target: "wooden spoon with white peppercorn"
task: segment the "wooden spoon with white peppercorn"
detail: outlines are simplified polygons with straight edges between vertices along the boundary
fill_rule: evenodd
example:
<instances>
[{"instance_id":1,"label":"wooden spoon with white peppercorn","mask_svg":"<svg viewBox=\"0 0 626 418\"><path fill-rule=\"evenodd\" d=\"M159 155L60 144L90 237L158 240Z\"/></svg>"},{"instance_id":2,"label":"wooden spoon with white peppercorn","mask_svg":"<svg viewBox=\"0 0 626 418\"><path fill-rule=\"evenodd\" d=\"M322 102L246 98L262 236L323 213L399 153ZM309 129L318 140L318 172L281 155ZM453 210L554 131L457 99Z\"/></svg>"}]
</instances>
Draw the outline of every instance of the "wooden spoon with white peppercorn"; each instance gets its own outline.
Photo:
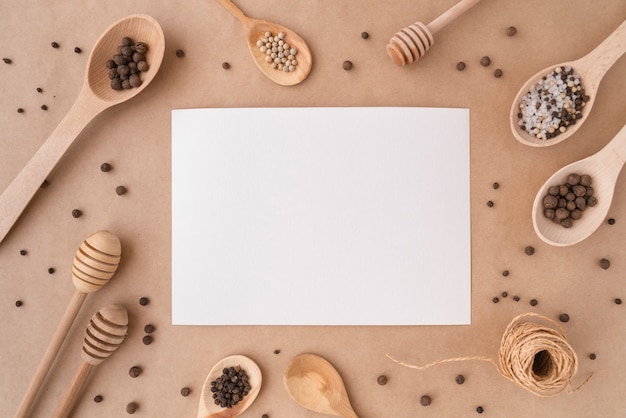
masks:
<instances>
[{"instance_id":1,"label":"wooden spoon with white peppercorn","mask_svg":"<svg viewBox=\"0 0 626 418\"><path fill-rule=\"evenodd\" d=\"M216 0L226 9L243 25L246 32L246 36L249 49L254 61L257 66L266 76L279 85L290 86L300 83L309 75L312 67L312 57L311 52L305 40L292 30L288 28L272 22L247 17L231 0ZM267 31L276 36L280 33L285 33L285 42L288 42L297 52L294 57L297 61L293 71L283 71L272 67L271 63L266 61L267 56L265 52L261 52L257 43Z\"/></svg>"},{"instance_id":2,"label":"wooden spoon with white peppercorn","mask_svg":"<svg viewBox=\"0 0 626 418\"><path fill-rule=\"evenodd\" d=\"M51 171L87 124L105 109L124 102L134 97L146 88L154 78L163 60L165 47L165 41L163 31L156 20L146 15L130 15L111 25L98 39L89 56L86 73L81 91L74 104L64 118L27 164L0 196L0 242L3 240L26 206ZM106 62L116 54L117 47L125 36L145 43L148 47L146 58L149 68L141 74L141 85L135 88L118 91L111 88Z\"/></svg>"},{"instance_id":3,"label":"wooden spoon with white peppercorn","mask_svg":"<svg viewBox=\"0 0 626 418\"><path fill-rule=\"evenodd\" d=\"M316 412L348 418L359 418L350 403L346 389L340 374L327 360L316 354L306 353L294 357L289 364L283 375L283 382L286 389L292 399L305 408Z\"/></svg>"},{"instance_id":4,"label":"wooden spoon with white peppercorn","mask_svg":"<svg viewBox=\"0 0 626 418\"><path fill-rule=\"evenodd\" d=\"M198 418L229 418L236 417L243 413L253 402L256 398L260 390L262 383L262 374L257 364L251 359L242 355L233 355L223 359L216 363L209 373L204 383L199 403ZM214 402L211 383L221 376L224 368L237 367L237 366L246 371L251 389L237 404L229 408L218 405Z\"/></svg>"},{"instance_id":5,"label":"wooden spoon with white peppercorn","mask_svg":"<svg viewBox=\"0 0 626 418\"><path fill-rule=\"evenodd\" d=\"M61 400L51 418L66 418L73 408L93 368L99 365L115 351L123 341L127 333L128 325L128 315L126 309L119 305L109 305L99 310L92 318L86 329L81 355L83 361L66 393Z\"/></svg>"},{"instance_id":6,"label":"wooden spoon with white peppercorn","mask_svg":"<svg viewBox=\"0 0 626 418\"><path fill-rule=\"evenodd\" d=\"M86 238L76 252L72 267L72 279L75 289L73 296L45 352L16 412L15 418L26 418L31 407L72 325L88 294L93 293L99 290L110 281L117 269L121 258L121 244L117 236L108 231L99 231Z\"/></svg>"},{"instance_id":7,"label":"wooden spoon with white peppercorn","mask_svg":"<svg viewBox=\"0 0 626 418\"><path fill-rule=\"evenodd\" d=\"M626 20L610 34L607 38L588 54L576 60L554 65L539 71L523 84L513 101L509 116L511 129L515 138L523 144L535 147L543 147L557 144L567 139L577 131L588 117L595 102L601 80L614 63L626 52ZM543 77L549 74L557 67L571 67L580 76L582 84L589 99L581 109L582 119L576 123L568 126L565 131L549 139L541 139L520 128L518 115L522 99L537 83Z\"/></svg>"},{"instance_id":8,"label":"wooden spoon with white peppercorn","mask_svg":"<svg viewBox=\"0 0 626 418\"><path fill-rule=\"evenodd\" d=\"M567 246L575 244L590 236L600 225L606 217L613 198L616 182L626 160L626 124L611 141L602 149L593 155L565 166L550 177L539 190L534 201L532 211L532 217L534 228L537 234L544 242L556 246ZM548 193L550 186L562 184L572 172L581 175L586 174L591 177L593 193L597 200L597 204L584 210L580 219L573 221L573 225L567 229L544 216L544 198Z\"/></svg>"}]
</instances>

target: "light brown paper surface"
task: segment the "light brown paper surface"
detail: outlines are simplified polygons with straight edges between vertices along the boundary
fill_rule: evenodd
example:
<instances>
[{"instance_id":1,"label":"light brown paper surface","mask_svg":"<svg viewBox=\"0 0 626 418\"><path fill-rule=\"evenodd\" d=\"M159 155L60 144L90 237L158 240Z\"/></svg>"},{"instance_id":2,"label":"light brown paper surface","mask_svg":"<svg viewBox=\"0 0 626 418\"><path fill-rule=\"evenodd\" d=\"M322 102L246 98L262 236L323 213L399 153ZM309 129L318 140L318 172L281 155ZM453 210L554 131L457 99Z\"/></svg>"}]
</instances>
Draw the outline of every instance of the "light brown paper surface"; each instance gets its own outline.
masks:
<instances>
[{"instance_id":1,"label":"light brown paper surface","mask_svg":"<svg viewBox=\"0 0 626 418\"><path fill-rule=\"evenodd\" d=\"M596 2L484 1L435 36L435 45L418 63L400 69L385 54L385 44L395 32L415 21L429 22L456 2L452 1L367 1L237 2L246 14L290 26L309 42L315 63L309 78L296 87L279 87L260 73L249 56L242 26L215 1L116 1L93 3L65 1L62 5L36 0L29 2L4 2L0 12L0 56L12 59L13 64L0 63L0 190L4 190L65 115L79 93L90 48L108 25L129 14L145 12L159 21L166 35L166 57L154 83L132 101L105 111L88 125L48 178L51 185L39 191L0 246L0 417L12 416L72 295L71 263L81 241L99 229L109 229L122 239L122 264L110 284L86 300L32 410L32 417L50 416L81 363L80 350L87 321L98 309L112 302L125 305L130 315L129 334L119 350L94 371L72 415L78 417L121 417L130 401L139 403L138 417L195 417L203 381L216 360L236 352L255 358L263 373L263 387L254 405L242 416L319 417L294 403L283 388L282 374L291 357L305 351L324 355L342 374L355 411L362 417L474 416L480 404L489 416L613 417L625 415L624 305L615 305L614 298L625 298L626 184L620 176L609 216L616 219L615 226L604 223L592 237L570 248L555 248L541 242L532 229L530 210L537 188L559 167L598 151L624 125L626 60L620 59L603 79L593 112L578 133L567 142L544 149L529 148L515 141L508 127L508 111L520 85L544 66L578 58L594 48L626 18L626 4L621 0ZM171 327L170 112L173 108L253 106L431 106L471 108L472 326L439 327ZM400 367L385 357L386 352L409 363L422 364L448 357L482 355L497 358L500 336L512 317L530 310L555 319L564 312L572 319L562 327L580 359L574 387L594 373L592 380L576 393L542 400L500 376L489 363L451 363L420 372ZM143 326L155 324L152 345L143 345ZM145 371L133 380L127 370L137 364ZM418 403L424 393L434 400L427 408ZM519 28L515 38L504 35L510 24ZM120 197L114 193L117 185L127 186L128 193ZM381 373L390 379L385 387L375 383ZM612 261L607 271L597 264L602 257ZM479 66L483 55L491 56L491 67ZM108 174L98 169L104 161L114 166ZM341 69L344 59L354 62L351 72ZM461 387L453 381L460 372L467 378ZM184 385L192 389L189 398L178 394ZM523 253L527 244L536 248L534 256ZM137 302L144 295L151 299L145 308ZM456 62L465 60L467 68L459 73ZM84 213L79 219L70 215L76 207ZM495 68L503 69L502 79L493 77ZM233 296L206 294L208 305L213 298ZM183 59L174 54L179 47L187 53ZM100 404L92 400L99 393L105 398ZM540 302L533 308L528 303L533 297Z\"/></svg>"}]
</instances>

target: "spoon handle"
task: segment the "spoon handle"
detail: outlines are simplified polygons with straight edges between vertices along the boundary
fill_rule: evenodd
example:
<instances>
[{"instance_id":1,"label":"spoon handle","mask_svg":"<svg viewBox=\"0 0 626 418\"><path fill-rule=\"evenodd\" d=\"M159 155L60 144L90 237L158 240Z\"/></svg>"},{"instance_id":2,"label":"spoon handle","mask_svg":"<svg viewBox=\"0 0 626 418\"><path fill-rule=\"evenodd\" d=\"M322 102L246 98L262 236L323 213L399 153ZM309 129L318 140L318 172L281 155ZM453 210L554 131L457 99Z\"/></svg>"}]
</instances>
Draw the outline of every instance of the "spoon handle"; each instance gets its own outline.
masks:
<instances>
[{"instance_id":1,"label":"spoon handle","mask_svg":"<svg viewBox=\"0 0 626 418\"><path fill-rule=\"evenodd\" d=\"M100 103L81 94L64 118L31 159L4 191L0 196L0 242L2 242L22 212L51 171L83 129L102 109Z\"/></svg>"},{"instance_id":2,"label":"spoon handle","mask_svg":"<svg viewBox=\"0 0 626 418\"><path fill-rule=\"evenodd\" d=\"M616 181L626 160L626 124L621 129L615 136L602 150L598 152L598 159L602 165L608 168L613 168L612 173L614 183Z\"/></svg>"},{"instance_id":3,"label":"spoon handle","mask_svg":"<svg viewBox=\"0 0 626 418\"><path fill-rule=\"evenodd\" d=\"M249 18L243 13L241 9L236 6L231 0L216 0L226 9L245 26L248 26L250 22L250 18Z\"/></svg>"},{"instance_id":4,"label":"spoon handle","mask_svg":"<svg viewBox=\"0 0 626 418\"><path fill-rule=\"evenodd\" d=\"M81 292L76 289L61 321L56 330L42 358L16 413L15 418L26 418L31 407L48 372L76 317L86 298L87 294Z\"/></svg>"},{"instance_id":5,"label":"spoon handle","mask_svg":"<svg viewBox=\"0 0 626 418\"><path fill-rule=\"evenodd\" d=\"M590 79L598 84L602 77L611 67L626 51L626 20L618 27L605 39L595 48L585 56L579 60L582 66L586 67L591 75Z\"/></svg>"}]
</instances>

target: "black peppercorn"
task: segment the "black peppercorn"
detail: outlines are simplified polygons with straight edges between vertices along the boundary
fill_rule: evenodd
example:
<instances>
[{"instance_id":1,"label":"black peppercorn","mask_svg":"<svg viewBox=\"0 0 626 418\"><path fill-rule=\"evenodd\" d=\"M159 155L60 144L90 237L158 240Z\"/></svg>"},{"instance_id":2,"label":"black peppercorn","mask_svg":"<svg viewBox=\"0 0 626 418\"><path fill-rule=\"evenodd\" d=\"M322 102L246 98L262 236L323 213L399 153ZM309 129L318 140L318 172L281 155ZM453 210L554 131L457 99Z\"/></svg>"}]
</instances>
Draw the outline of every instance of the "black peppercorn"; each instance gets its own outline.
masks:
<instances>
[{"instance_id":1,"label":"black peppercorn","mask_svg":"<svg viewBox=\"0 0 626 418\"><path fill-rule=\"evenodd\" d=\"M77 47L75 47L74 50L75 53L80 54L82 52L81 48Z\"/></svg>"},{"instance_id":2,"label":"black peppercorn","mask_svg":"<svg viewBox=\"0 0 626 418\"><path fill-rule=\"evenodd\" d=\"M432 401L431 397L427 395L423 395L420 399L420 404L423 406L428 406L430 405Z\"/></svg>"},{"instance_id":3,"label":"black peppercorn","mask_svg":"<svg viewBox=\"0 0 626 418\"><path fill-rule=\"evenodd\" d=\"M507 298L508 296L508 292L504 291L501 293L501 295L503 298Z\"/></svg>"},{"instance_id":4,"label":"black peppercorn","mask_svg":"<svg viewBox=\"0 0 626 418\"><path fill-rule=\"evenodd\" d=\"M462 71L466 68L466 64L462 61L461 61L456 64L456 67L458 71Z\"/></svg>"},{"instance_id":5,"label":"black peppercorn","mask_svg":"<svg viewBox=\"0 0 626 418\"><path fill-rule=\"evenodd\" d=\"M516 296L513 297L513 299L515 302L519 302L520 301L520 297L516 295Z\"/></svg>"},{"instance_id":6,"label":"black peppercorn","mask_svg":"<svg viewBox=\"0 0 626 418\"><path fill-rule=\"evenodd\" d=\"M24 109L22 108L18 108L17 111L17 113L23 113L24 111Z\"/></svg>"},{"instance_id":7,"label":"black peppercorn","mask_svg":"<svg viewBox=\"0 0 626 418\"><path fill-rule=\"evenodd\" d=\"M57 48L61 47L60 46L57 42L53 41L52 43L51 41L51 46L56 49Z\"/></svg>"},{"instance_id":8,"label":"black peppercorn","mask_svg":"<svg viewBox=\"0 0 626 418\"><path fill-rule=\"evenodd\" d=\"M490 200L487 202L487 206L489 207L493 207L494 206L494 202Z\"/></svg>"},{"instance_id":9,"label":"black peppercorn","mask_svg":"<svg viewBox=\"0 0 626 418\"><path fill-rule=\"evenodd\" d=\"M3 58L4 63L9 64L13 63L12 62L12 60L8 58Z\"/></svg>"},{"instance_id":10,"label":"black peppercorn","mask_svg":"<svg viewBox=\"0 0 626 418\"><path fill-rule=\"evenodd\" d=\"M615 304L620 305L622 304L622 299L618 298L617 297L614 301Z\"/></svg>"},{"instance_id":11,"label":"black peppercorn","mask_svg":"<svg viewBox=\"0 0 626 418\"><path fill-rule=\"evenodd\" d=\"M347 71L352 69L353 65L351 61L347 60L345 61L344 61L342 65L343 69Z\"/></svg>"},{"instance_id":12,"label":"black peppercorn","mask_svg":"<svg viewBox=\"0 0 626 418\"><path fill-rule=\"evenodd\" d=\"M280 354L280 349L276 349L272 352L277 355L278 354Z\"/></svg>"},{"instance_id":13,"label":"black peppercorn","mask_svg":"<svg viewBox=\"0 0 626 418\"><path fill-rule=\"evenodd\" d=\"M263 413L262 418L269 418L269 415L268 414L264 414Z\"/></svg>"},{"instance_id":14,"label":"black peppercorn","mask_svg":"<svg viewBox=\"0 0 626 418\"><path fill-rule=\"evenodd\" d=\"M129 369L129 373L130 377L135 378L137 378L142 372L143 371L141 367L139 366L134 366Z\"/></svg>"},{"instance_id":15,"label":"black peppercorn","mask_svg":"<svg viewBox=\"0 0 626 418\"><path fill-rule=\"evenodd\" d=\"M517 30L515 26L511 26L506 29L506 35L510 37L515 36L517 32Z\"/></svg>"},{"instance_id":16,"label":"black peppercorn","mask_svg":"<svg viewBox=\"0 0 626 418\"><path fill-rule=\"evenodd\" d=\"M483 56L480 61L480 63L481 65L486 67L490 65L491 63L491 61L489 57L487 56Z\"/></svg>"},{"instance_id":17,"label":"black peppercorn","mask_svg":"<svg viewBox=\"0 0 626 418\"><path fill-rule=\"evenodd\" d=\"M23 304L24 303L20 300L18 300L15 302L15 306L17 307L21 307Z\"/></svg>"},{"instance_id":18,"label":"black peppercorn","mask_svg":"<svg viewBox=\"0 0 626 418\"><path fill-rule=\"evenodd\" d=\"M465 381L465 379L463 375L460 374L456 376L455 381L456 383L460 385L464 383Z\"/></svg>"},{"instance_id":19,"label":"black peppercorn","mask_svg":"<svg viewBox=\"0 0 626 418\"><path fill-rule=\"evenodd\" d=\"M96 395L93 400L94 400L94 402L98 403L102 402L103 398L104 397L100 395Z\"/></svg>"},{"instance_id":20,"label":"black peppercorn","mask_svg":"<svg viewBox=\"0 0 626 418\"><path fill-rule=\"evenodd\" d=\"M20 249L20 255L24 256L27 255L27 250L22 249L21 251Z\"/></svg>"},{"instance_id":21,"label":"black peppercorn","mask_svg":"<svg viewBox=\"0 0 626 418\"><path fill-rule=\"evenodd\" d=\"M152 343L153 339L150 335L147 335L143 337L142 341L144 344L145 345L150 345Z\"/></svg>"},{"instance_id":22,"label":"black peppercorn","mask_svg":"<svg viewBox=\"0 0 626 418\"><path fill-rule=\"evenodd\" d=\"M493 303L497 303L499 302L499 298L498 297L494 297L492 300Z\"/></svg>"},{"instance_id":23,"label":"black peppercorn","mask_svg":"<svg viewBox=\"0 0 626 418\"><path fill-rule=\"evenodd\" d=\"M484 408L482 406L478 406L476 409L476 412L480 414L482 414L484 412Z\"/></svg>"},{"instance_id":24,"label":"black peppercorn","mask_svg":"<svg viewBox=\"0 0 626 418\"><path fill-rule=\"evenodd\" d=\"M531 299L530 301L530 305L532 306L536 306L538 303L539 302L535 299Z\"/></svg>"},{"instance_id":25,"label":"black peppercorn","mask_svg":"<svg viewBox=\"0 0 626 418\"><path fill-rule=\"evenodd\" d=\"M155 330L155 329L154 325L150 324L148 324L144 326L144 331L145 333L150 334L154 332Z\"/></svg>"},{"instance_id":26,"label":"black peppercorn","mask_svg":"<svg viewBox=\"0 0 626 418\"><path fill-rule=\"evenodd\" d=\"M149 299L146 297L142 297L139 299L139 303L141 306L145 306L149 304Z\"/></svg>"},{"instance_id":27,"label":"black peppercorn","mask_svg":"<svg viewBox=\"0 0 626 418\"><path fill-rule=\"evenodd\" d=\"M361 38L364 39L368 39L369 37L369 33L365 31L361 33Z\"/></svg>"},{"instance_id":28,"label":"black peppercorn","mask_svg":"<svg viewBox=\"0 0 626 418\"><path fill-rule=\"evenodd\" d=\"M610 267L610 262L608 259L604 258L602 258L599 262L599 264L601 268L606 270L607 269Z\"/></svg>"},{"instance_id":29,"label":"black peppercorn","mask_svg":"<svg viewBox=\"0 0 626 418\"><path fill-rule=\"evenodd\" d=\"M565 323L569 321L570 318L568 314L566 313L564 313L560 315L559 318L560 321Z\"/></svg>"},{"instance_id":30,"label":"black peppercorn","mask_svg":"<svg viewBox=\"0 0 626 418\"><path fill-rule=\"evenodd\" d=\"M223 62L222 64L222 68L224 69L228 69L230 68L230 64L227 62Z\"/></svg>"},{"instance_id":31,"label":"black peppercorn","mask_svg":"<svg viewBox=\"0 0 626 418\"><path fill-rule=\"evenodd\" d=\"M47 104L46 106L45 104L41 106L41 109L45 111L48 110Z\"/></svg>"},{"instance_id":32,"label":"black peppercorn","mask_svg":"<svg viewBox=\"0 0 626 418\"><path fill-rule=\"evenodd\" d=\"M72 216L75 218L79 218L82 214L82 213L79 209L76 209L72 210Z\"/></svg>"},{"instance_id":33,"label":"black peppercorn","mask_svg":"<svg viewBox=\"0 0 626 418\"><path fill-rule=\"evenodd\" d=\"M186 387L183 387L182 389L181 387L180 394L184 397L190 396L189 395L191 391L190 388Z\"/></svg>"},{"instance_id":34,"label":"black peppercorn","mask_svg":"<svg viewBox=\"0 0 626 418\"><path fill-rule=\"evenodd\" d=\"M108 163L104 162L106 163L101 164L100 168L102 172L109 172L112 168L112 166Z\"/></svg>"},{"instance_id":35,"label":"black peppercorn","mask_svg":"<svg viewBox=\"0 0 626 418\"><path fill-rule=\"evenodd\" d=\"M183 58L185 55L185 54L184 50L180 49L178 49L175 51L175 55L179 58Z\"/></svg>"},{"instance_id":36,"label":"black peppercorn","mask_svg":"<svg viewBox=\"0 0 626 418\"><path fill-rule=\"evenodd\" d=\"M615 219L613 218L609 218L607 221L609 225L614 225L615 223Z\"/></svg>"},{"instance_id":37,"label":"black peppercorn","mask_svg":"<svg viewBox=\"0 0 626 418\"><path fill-rule=\"evenodd\" d=\"M499 184L498 182L494 182L492 185L493 189L498 189L500 185Z\"/></svg>"},{"instance_id":38,"label":"black peppercorn","mask_svg":"<svg viewBox=\"0 0 626 418\"><path fill-rule=\"evenodd\" d=\"M48 273L50 274L54 274L55 270L53 267L49 267L51 268L48 268Z\"/></svg>"},{"instance_id":39,"label":"black peppercorn","mask_svg":"<svg viewBox=\"0 0 626 418\"><path fill-rule=\"evenodd\" d=\"M505 277L509 276L510 273L509 270L504 270L502 273L503 276Z\"/></svg>"},{"instance_id":40,"label":"black peppercorn","mask_svg":"<svg viewBox=\"0 0 626 418\"><path fill-rule=\"evenodd\" d=\"M497 78L501 78L503 74L502 70L500 69L496 69L494 72L494 77Z\"/></svg>"},{"instance_id":41,"label":"black peppercorn","mask_svg":"<svg viewBox=\"0 0 626 418\"><path fill-rule=\"evenodd\" d=\"M143 55L147 52L148 48L148 47L145 43L141 42L137 42L134 46L136 52Z\"/></svg>"},{"instance_id":42,"label":"black peppercorn","mask_svg":"<svg viewBox=\"0 0 626 418\"><path fill-rule=\"evenodd\" d=\"M591 353L590 355L589 353L589 357L591 360L595 360L597 357L595 353Z\"/></svg>"},{"instance_id":43,"label":"black peppercorn","mask_svg":"<svg viewBox=\"0 0 626 418\"><path fill-rule=\"evenodd\" d=\"M49 185L50 184L48 180L47 179L43 181L40 187L43 189L47 188Z\"/></svg>"},{"instance_id":44,"label":"black peppercorn","mask_svg":"<svg viewBox=\"0 0 626 418\"><path fill-rule=\"evenodd\" d=\"M131 402L127 404L126 408L126 412L129 414L133 414L137 411L138 407L139 407L137 403L133 402Z\"/></svg>"},{"instance_id":45,"label":"black peppercorn","mask_svg":"<svg viewBox=\"0 0 626 418\"><path fill-rule=\"evenodd\" d=\"M35 89L37 90L36 91L40 93L44 92L43 91L43 89L39 87Z\"/></svg>"},{"instance_id":46,"label":"black peppercorn","mask_svg":"<svg viewBox=\"0 0 626 418\"><path fill-rule=\"evenodd\" d=\"M525 254L529 255L529 256L534 254L535 250L534 247L530 246L526 246L524 250L525 252Z\"/></svg>"},{"instance_id":47,"label":"black peppercorn","mask_svg":"<svg viewBox=\"0 0 626 418\"><path fill-rule=\"evenodd\" d=\"M115 190L117 195L124 195L127 191L126 187L124 186L117 186Z\"/></svg>"},{"instance_id":48,"label":"black peppercorn","mask_svg":"<svg viewBox=\"0 0 626 418\"><path fill-rule=\"evenodd\" d=\"M377 383L382 386L387 384L388 380L387 376L383 375L379 375L377 379Z\"/></svg>"}]
</instances>

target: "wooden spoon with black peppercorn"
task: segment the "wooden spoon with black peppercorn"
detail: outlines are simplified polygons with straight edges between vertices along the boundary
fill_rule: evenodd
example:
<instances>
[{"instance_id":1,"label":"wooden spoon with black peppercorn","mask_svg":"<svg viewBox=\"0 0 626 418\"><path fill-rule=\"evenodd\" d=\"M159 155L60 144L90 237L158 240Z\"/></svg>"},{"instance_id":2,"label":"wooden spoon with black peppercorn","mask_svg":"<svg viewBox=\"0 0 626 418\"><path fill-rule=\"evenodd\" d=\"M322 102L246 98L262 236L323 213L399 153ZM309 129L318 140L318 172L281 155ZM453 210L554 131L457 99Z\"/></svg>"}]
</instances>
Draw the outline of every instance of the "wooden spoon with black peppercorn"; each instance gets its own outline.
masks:
<instances>
[{"instance_id":1,"label":"wooden spoon with black peppercorn","mask_svg":"<svg viewBox=\"0 0 626 418\"><path fill-rule=\"evenodd\" d=\"M509 114L510 127L515 138L523 144L535 147L543 147L557 144L569 138L580 128L590 113L595 102L601 80L614 63L626 52L626 20L610 34L607 38L588 54L576 60L554 65L539 71L524 83L515 97ZM589 99L581 110L582 119L573 124L569 125L565 131L549 139L539 139L532 134L522 129L518 124L520 108L519 106L523 98L537 83L541 78L549 74L557 67L571 67L580 76L582 84Z\"/></svg>"},{"instance_id":2,"label":"wooden spoon with black peppercorn","mask_svg":"<svg viewBox=\"0 0 626 418\"><path fill-rule=\"evenodd\" d=\"M257 364L251 359L242 355L233 355L223 359L216 363L209 373L204 383L199 403L198 418L229 418L236 417L243 413L253 402L256 398L260 390L262 383L262 374ZM215 403L211 383L221 376L224 368L239 367L245 371L248 377L248 382L250 386L250 391L237 403L231 407L223 407Z\"/></svg>"},{"instance_id":3,"label":"wooden spoon with black peppercorn","mask_svg":"<svg viewBox=\"0 0 626 418\"><path fill-rule=\"evenodd\" d=\"M37 190L80 133L92 119L108 108L131 99L145 89L154 78L162 62L165 48L165 41L163 31L155 19L146 15L130 15L111 25L98 39L89 56L86 73L81 91L74 104L61 122L27 164L0 196L0 242L3 240ZM142 72L142 82L139 87L117 91L111 88L106 62L114 55L120 42L125 37L140 40L150 47L145 56L149 65L148 71Z\"/></svg>"},{"instance_id":4,"label":"wooden spoon with black peppercorn","mask_svg":"<svg viewBox=\"0 0 626 418\"><path fill-rule=\"evenodd\" d=\"M248 17L230 0L217 0L220 4L230 12L245 28L248 47L255 63L260 70L270 79L280 85L287 86L291 86L302 82L310 73L312 66L312 57L311 52L305 40L292 30L288 28L272 22ZM294 71L284 71L272 68L270 63L264 61L267 55L259 50L257 43L264 35L267 31L275 35L282 32L286 34L285 41L297 50L297 64L294 68Z\"/></svg>"},{"instance_id":5,"label":"wooden spoon with black peppercorn","mask_svg":"<svg viewBox=\"0 0 626 418\"><path fill-rule=\"evenodd\" d=\"M537 234L544 242L556 246L567 246L575 244L590 236L599 227L606 217L613 198L616 182L626 160L626 124L611 141L602 149L593 155L565 166L552 175L539 190L534 201L532 211L532 217L534 228ZM591 177L594 194L598 203L593 207L585 209L580 218L574 221L571 227L565 228L544 216L544 209L543 200L551 186L564 183L566 178L572 173L586 174Z\"/></svg>"},{"instance_id":6,"label":"wooden spoon with black peppercorn","mask_svg":"<svg viewBox=\"0 0 626 418\"><path fill-rule=\"evenodd\" d=\"M326 360L319 355L307 353L294 357L289 364L283 375L283 382L286 389L292 399L305 408L316 412L348 418L358 418L350 403L345 386L341 377L335 368Z\"/></svg>"},{"instance_id":7,"label":"wooden spoon with black peppercorn","mask_svg":"<svg viewBox=\"0 0 626 418\"><path fill-rule=\"evenodd\" d=\"M66 418L73 408L93 368L99 365L115 351L123 341L127 333L128 325L128 315L126 309L119 305L108 305L99 310L91 319L86 329L81 355L83 361L67 391L59 403L51 418Z\"/></svg>"},{"instance_id":8,"label":"wooden spoon with black peppercorn","mask_svg":"<svg viewBox=\"0 0 626 418\"><path fill-rule=\"evenodd\" d=\"M121 258L121 243L115 235L108 231L99 231L86 238L76 252L72 267L72 279L75 289L73 296L45 352L18 408L15 418L26 418L31 407L72 325L88 294L96 292L106 285L113 276L117 269Z\"/></svg>"}]
</instances>

